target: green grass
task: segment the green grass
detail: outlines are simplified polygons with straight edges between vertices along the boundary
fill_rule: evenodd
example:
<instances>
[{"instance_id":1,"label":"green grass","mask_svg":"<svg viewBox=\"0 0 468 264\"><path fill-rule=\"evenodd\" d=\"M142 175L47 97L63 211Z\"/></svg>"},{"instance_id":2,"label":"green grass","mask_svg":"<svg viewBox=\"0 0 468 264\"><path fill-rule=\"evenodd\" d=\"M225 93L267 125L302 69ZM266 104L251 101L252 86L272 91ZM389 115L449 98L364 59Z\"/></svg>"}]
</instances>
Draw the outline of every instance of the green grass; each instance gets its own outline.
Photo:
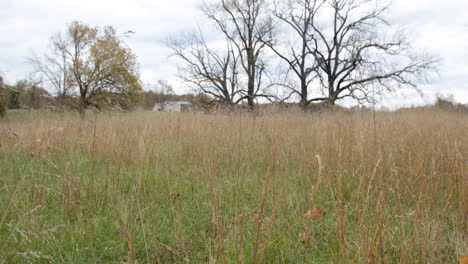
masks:
<instances>
[{"instance_id":1,"label":"green grass","mask_svg":"<svg viewBox=\"0 0 468 264\"><path fill-rule=\"evenodd\" d=\"M377 133L374 138L372 117L365 113L308 115L289 113L253 117L245 114L215 115L136 112L128 114L111 114L89 115L87 121L81 121L72 113L57 114L46 112L10 112L8 120L0 120L0 263L189 263L253 263L302 263L456 263L459 256L468 255L466 223L467 204L465 162L468 116L437 112L417 113L377 113ZM303 215L314 206L324 213L314 220ZM322 163L321 174L316 154Z\"/></svg>"}]
</instances>

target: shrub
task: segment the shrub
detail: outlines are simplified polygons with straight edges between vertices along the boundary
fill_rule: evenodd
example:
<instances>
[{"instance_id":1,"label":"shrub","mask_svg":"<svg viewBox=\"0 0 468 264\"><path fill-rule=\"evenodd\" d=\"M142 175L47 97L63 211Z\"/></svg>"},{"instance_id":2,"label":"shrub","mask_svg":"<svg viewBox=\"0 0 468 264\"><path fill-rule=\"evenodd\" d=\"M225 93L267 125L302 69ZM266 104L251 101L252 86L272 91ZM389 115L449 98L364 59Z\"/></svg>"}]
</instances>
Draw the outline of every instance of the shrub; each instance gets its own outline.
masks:
<instances>
[{"instance_id":1,"label":"shrub","mask_svg":"<svg viewBox=\"0 0 468 264\"><path fill-rule=\"evenodd\" d=\"M6 97L8 97L5 95L7 95L5 86L4 86L2 77L0 75L0 118L3 118L6 114L7 105L7 101L8 101Z\"/></svg>"},{"instance_id":2,"label":"shrub","mask_svg":"<svg viewBox=\"0 0 468 264\"><path fill-rule=\"evenodd\" d=\"M437 108L445 111L454 112L468 112L468 105L466 105L459 103L455 102L453 96L450 96L445 98L441 96L438 96L434 105Z\"/></svg>"}]
</instances>

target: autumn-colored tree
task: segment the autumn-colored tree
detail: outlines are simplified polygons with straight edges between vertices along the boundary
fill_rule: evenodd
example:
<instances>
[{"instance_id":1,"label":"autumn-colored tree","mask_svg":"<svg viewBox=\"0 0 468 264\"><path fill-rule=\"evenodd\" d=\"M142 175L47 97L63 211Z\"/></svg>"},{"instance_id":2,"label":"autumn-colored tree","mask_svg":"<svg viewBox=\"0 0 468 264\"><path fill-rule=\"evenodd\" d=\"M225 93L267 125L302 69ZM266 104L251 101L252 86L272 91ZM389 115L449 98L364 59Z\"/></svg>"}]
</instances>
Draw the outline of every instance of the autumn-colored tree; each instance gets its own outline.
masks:
<instances>
[{"instance_id":1,"label":"autumn-colored tree","mask_svg":"<svg viewBox=\"0 0 468 264\"><path fill-rule=\"evenodd\" d=\"M139 77L139 71L136 56L118 35L115 29L111 26L107 26L103 28L93 27L77 21L73 21L68 27L65 35L58 34L52 38L52 46L57 50L56 54L61 58L65 54L65 62L67 71L66 80L62 80L65 84L70 86L80 99L77 108L82 118L84 118L86 110L90 107L95 107L100 110L104 105L119 103L121 98L126 98L125 103L131 102L132 97L137 94L142 90ZM114 99L119 97L119 101Z\"/></svg>"}]
</instances>

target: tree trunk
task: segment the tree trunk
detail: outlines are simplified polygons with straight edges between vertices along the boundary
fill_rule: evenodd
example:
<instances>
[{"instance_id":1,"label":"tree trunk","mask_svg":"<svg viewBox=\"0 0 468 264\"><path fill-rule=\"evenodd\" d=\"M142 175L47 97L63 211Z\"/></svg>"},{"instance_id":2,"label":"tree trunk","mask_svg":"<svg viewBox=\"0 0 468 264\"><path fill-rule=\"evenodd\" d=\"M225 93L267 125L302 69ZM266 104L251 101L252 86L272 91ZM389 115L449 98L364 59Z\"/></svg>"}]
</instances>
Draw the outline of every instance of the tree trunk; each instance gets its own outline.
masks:
<instances>
[{"instance_id":1,"label":"tree trunk","mask_svg":"<svg viewBox=\"0 0 468 264\"><path fill-rule=\"evenodd\" d=\"M249 108L253 109L254 107L254 91L255 89L254 85L255 85L254 81L249 78L248 87L248 104Z\"/></svg>"},{"instance_id":2,"label":"tree trunk","mask_svg":"<svg viewBox=\"0 0 468 264\"><path fill-rule=\"evenodd\" d=\"M301 95L300 103L299 103L301 108L304 110L306 110L308 106L308 89L305 78L301 78L301 92L300 97Z\"/></svg>"},{"instance_id":3,"label":"tree trunk","mask_svg":"<svg viewBox=\"0 0 468 264\"><path fill-rule=\"evenodd\" d=\"M248 105L251 110L253 110L254 106L255 88L255 77L256 77L255 73L256 69L256 65L253 52L251 48L248 48L246 52L247 52L247 56L248 70L247 74L248 80L248 88L247 92L248 98Z\"/></svg>"},{"instance_id":4,"label":"tree trunk","mask_svg":"<svg viewBox=\"0 0 468 264\"><path fill-rule=\"evenodd\" d=\"M335 104L336 99L337 95L335 94L334 83L335 82L330 76L328 83L328 101L327 99L328 104L333 105Z\"/></svg>"},{"instance_id":5,"label":"tree trunk","mask_svg":"<svg viewBox=\"0 0 468 264\"><path fill-rule=\"evenodd\" d=\"M78 108L79 114L81 119L84 120L86 116L86 103L84 98L80 97L79 110Z\"/></svg>"}]
</instances>

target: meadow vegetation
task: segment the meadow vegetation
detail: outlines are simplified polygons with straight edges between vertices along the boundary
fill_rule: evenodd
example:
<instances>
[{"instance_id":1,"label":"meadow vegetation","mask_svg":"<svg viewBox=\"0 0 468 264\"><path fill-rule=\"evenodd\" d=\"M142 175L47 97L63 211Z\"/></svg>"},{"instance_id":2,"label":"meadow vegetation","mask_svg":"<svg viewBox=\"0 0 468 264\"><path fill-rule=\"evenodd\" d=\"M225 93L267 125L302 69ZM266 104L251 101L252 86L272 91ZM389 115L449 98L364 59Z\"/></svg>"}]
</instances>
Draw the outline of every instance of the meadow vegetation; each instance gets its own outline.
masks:
<instances>
[{"instance_id":1,"label":"meadow vegetation","mask_svg":"<svg viewBox=\"0 0 468 264\"><path fill-rule=\"evenodd\" d=\"M468 121L467 114L427 109L423 111L377 112L374 120L371 112L349 113L288 113L253 115L240 112L228 114L173 113L146 112L89 114L87 120L80 120L78 114L40 111L10 111L8 116L0 121L0 263L457 263L457 258L468 254L466 161Z\"/></svg>"}]
</instances>

